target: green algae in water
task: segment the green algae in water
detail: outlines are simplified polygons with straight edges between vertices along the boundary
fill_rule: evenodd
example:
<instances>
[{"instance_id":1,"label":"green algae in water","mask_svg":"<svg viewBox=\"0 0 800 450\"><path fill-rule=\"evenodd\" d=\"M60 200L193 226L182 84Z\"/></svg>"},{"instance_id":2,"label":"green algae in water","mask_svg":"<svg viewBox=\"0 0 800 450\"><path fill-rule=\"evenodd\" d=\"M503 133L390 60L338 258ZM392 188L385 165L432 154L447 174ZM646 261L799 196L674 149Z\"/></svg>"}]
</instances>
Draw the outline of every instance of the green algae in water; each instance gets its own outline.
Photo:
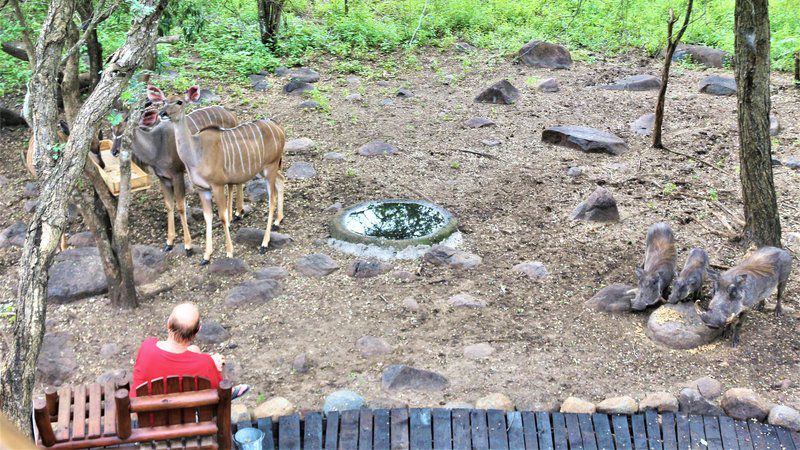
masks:
<instances>
[{"instance_id":1,"label":"green algae in water","mask_svg":"<svg viewBox=\"0 0 800 450\"><path fill-rule=\"evenodd\" d=\"M343 224L351 232L365 236L383 239L396 240L412 239L427 236L435 232L447 224L448 219L438 210L423 204L408 202L373 202L349 213L344 219Z\"/></svg>"}]
</instances>

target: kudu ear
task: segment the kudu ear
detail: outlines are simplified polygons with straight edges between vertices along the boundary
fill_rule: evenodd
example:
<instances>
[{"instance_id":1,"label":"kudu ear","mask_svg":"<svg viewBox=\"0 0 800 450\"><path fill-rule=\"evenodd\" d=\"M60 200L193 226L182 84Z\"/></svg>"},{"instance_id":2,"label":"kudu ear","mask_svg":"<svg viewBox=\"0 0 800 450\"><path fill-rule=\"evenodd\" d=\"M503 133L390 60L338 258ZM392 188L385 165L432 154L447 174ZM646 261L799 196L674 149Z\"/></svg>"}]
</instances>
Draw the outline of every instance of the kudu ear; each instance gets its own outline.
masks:
<instances>
[{"instance_id":1,"label":"kudu ear","mask_svg":"<svg viewBox=\"0 0 800 450\"><path fill-rule=\"evenodd\" d=\"M70 132L69 127L66 121L60 119L59 124L59 128L62 133L66 136L70 136Z\"/></svg>"},{"instance_id":2,"label":"kudu ear","mask_svg":"<svg viewBox=\"0 0 800 450\"><path fill-rule=\"evenodd\" d=\"M191 87L186 91L185 96L186 101L189 102L193 103L199 101L200 95L200 90L199 86L196 85Z\"/></svg>"},{"instance_id":3,"label":"kudu ear","mask_svg":"<svg viewBox=\"0 0 800 450\"><path fill-rule=\"evenodd\" d=\"M158 112L155 110L149 110L144 112L140 120L140 124L147 127L153 126L157 122L158 118Z\"/></svg>"},{"instance_id":4,"label":"kudu ear","mask_svg":"<svg viewBox=\"0 0 800 450\"><path fill-rule=\"evenodd\" d=\"M149 100L153 102L158 102L160 103L165 101L166 97L162 91L158 88L150 84L147 88L147 95Z\"/></svg>"}]
</instances>

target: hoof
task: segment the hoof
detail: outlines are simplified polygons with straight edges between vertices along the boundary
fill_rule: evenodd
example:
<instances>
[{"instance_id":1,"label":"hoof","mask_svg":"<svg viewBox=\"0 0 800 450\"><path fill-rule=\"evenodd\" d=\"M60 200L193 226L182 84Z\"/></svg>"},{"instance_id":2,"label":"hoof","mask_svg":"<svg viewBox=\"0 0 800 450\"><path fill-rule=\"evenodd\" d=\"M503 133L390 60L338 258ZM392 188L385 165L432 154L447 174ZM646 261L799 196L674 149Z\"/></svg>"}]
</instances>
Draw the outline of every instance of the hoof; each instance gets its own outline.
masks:
<instances>
[{"instance_id":1,"label":"hoof","mask_svg":"<svg viewBox=\"0 0 800 450\"><path fill-rule=\"evenodd\" d=\"M200 261L200 266L205 266L209 264L210 262L209 260L205 259L204 259Z\"/></svg>"},{"instance_id":2,"label":"hoof","mask_svg":"<svg viewBox=\"0 0 800 450\"><path fill-rule=\"evenodd\" d=\"M241 221L242 218L243 217L237 214L234 214L232 218L231 223L236 223L240 221Z\"/></svg>"},{"instance_id":3,"label":"hoof","mask_svg":"<svg viewBox=\"0 0 800 450\"><path fill-rule=\"evenodd\" d=\"M190 257L194 255L194 251L193 248L187 248L189 249L185 249L185 253L186 257Z\"/></svg>"},{"instance_id":4,"label":"hoof","mask_svg":"<svg viewBox=\"0 0 800 450\"><path fill-rule=\"evenodd\" d=\"M271 231L279 231L281 229L280 224L273 224Z\"/></svg>"},{"instance_id":5,"label":"hoof","mask_svg":"<svg viewBox=\"0 0 800 450\"><path fill-rule=\"evenodd\" d=\"M269 247L264 246L260 246L259 251L260 254L264 254L267 252L267 248Z\"/></svg>"},{"instance_id":6,"label":"hoof","mask_svg":"<svg viewBox=\"0 0 800 450\"><path fill-rule=\"evenodd\" d=\"M174 248L173 245L169 244L167 244L163 249L164 252L171 252L173 249Z\"/></svg>"}]
</instances>

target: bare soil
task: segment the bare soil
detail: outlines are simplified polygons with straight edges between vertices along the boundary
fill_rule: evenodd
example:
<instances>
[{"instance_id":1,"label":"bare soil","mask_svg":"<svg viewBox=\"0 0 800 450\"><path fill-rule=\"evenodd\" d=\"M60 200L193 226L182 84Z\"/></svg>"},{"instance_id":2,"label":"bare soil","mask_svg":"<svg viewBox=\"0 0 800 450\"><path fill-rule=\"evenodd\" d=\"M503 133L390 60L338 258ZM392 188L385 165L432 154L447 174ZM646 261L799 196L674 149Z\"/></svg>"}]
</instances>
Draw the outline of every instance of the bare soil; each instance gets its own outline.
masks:
<instances>
[{"instance_id":1,"label":"bare soil","mask_svg":"<svg viewBox=\"0 0 800 450\"><path fill-rule=\"evenodd\" d=\"M419 56L420 67L406 67L380 87L377 79L363 79L357 86L332 69L332 61L319 60L320 88L330 100L331 113L298 109L301 99L281 92L286 81L275 78L269 90L254 94L245 79L209 85L242 120L269 117L284 125L290 138L309 137L317 143L313 155L287 156L285 165L308 160L319 173L313 179L288 182L283 231L295 240L290 246L264 254L237 244L234 251L254 269L277 264L290 270L283 295L267 304L232 308L223 304L228 288L252 276L216 277L198 266L199 257L170 256L168 272L156 283L166 291L147 296L135 311L116 311L103 296L48 308L49 331L69 331L74 337L80 368L71 381L84 383L111 369L131 369L139 343L148 336L163 336L168 311L179 301L197 301L205 319L220 321L233 335L226 343L203 350L223 352L239 368L237 381L255 386L244 402L254 406L259 397L284 396L303 409L320 409L325 395L342 387L359 392L374 405L407 403L413 406L437 406L453 400L472 401L491 392L504 392L521 408L574 395L595 401L621 394L641 395L658 389L677 393L679 385L708 374L728 386L752 387L772 401L800 408L800 264L796 266L786 293L787 313L776 319L771 311L751 313L743 327L740 346L733 348L723 341L691 351L668 350L645 336L648 313L609 315L590 311L582 304L600 288L613 282L634 283L633 267L641 261L646 228L657 220L671 223L679 244L679 265L693 245L706 248L716 265L734 265L749 249L708 229L726 231L720 204L735 212L742 211L737 169L736 98L699 94L697 84L706 74L731 72L674 67L668 94L664 142L669 148L701 158L717 168L649 147L649 139L630 132L629 123L654 109L656 92L601 91L590 86L634 74L660 74L660 62L633 51L624 57L577 63L570 71L530 69L487 54L429 50ZM419 274L406 283L392 273L369 279L350 279L344 267L355 258L327 247L328 206L338 201L346 205L381 197L425 198L446 207L458 218L465 236L464 248L484 258L481 267L463 272L411 262L395 262L396 269ZM11 181L0 189L3 207L2 228L24 219L22 187L29 178L17 153L28 143L26 131L3 131L0 141L1 173ZM539 142L544 127L561 124L592 126L624 137L631 149L623 155L588 154ZM774 73L772 103L783 130L772 142L775 159L800 158L800 100L788 74ZM451 387L436 393L390 393L381 390L381 372L386 366L401 363L438 372L450 379ZM165 233L164 207L156 185L136 195L131 220L136 242L162 247ZM619 203L622 221L608 225L569 221L568 214L600 184L610 189ZM782 166L774 169L784 233L800 231L800 172ZM330 254L343 268L321 280L302 277L292 266L300 256L317 252ZM523 93L516 105L475 104L473 97L485 87L505 77ZM19 249L0 250L0 292L5 302L13 298ZM354 342L365 334L384 338L394 347L390 354L368 359L359 355ZM398 156L366 158L356 155L358 147L378 138L398 146ZM541 260L551 275L537 284L510 271L515 263ZM487 299L489 306L483 309L451 309L446 299L461 292ZM479 362L463 357L464 346L488 341L497 351ZM262 204L232 229L265 226L266 206ZM535 80L555 76L562 91L550 94L536 92ZM475 115L491 118L498 126L467 130L462 124ZM306 375L291 372L292 359L305 352L312 366ZM97 352L104 343L118 343L121 352L105 360ZM420 312L407 312L400 303L411 296L421 304ZM224 257L222 232L215 229L215 258ZM324 152L345 152L346 161L323 160ZM415 92L411 99L394 98L401 86ZM202 226L194 224L196 248L203 246ZM347 102L346 95L361 92L365 104ZM584 174L574 179L566 174L569 167L580 166ZM496 148L480 143L486 138L501 141ZM0 330L7 341L11 328L3 321ZM466 153L464 149L494 155L495 159ZM190 205L199 207L197 195L189 194ZM450 86L443 83L446 74L456 75ZM797 256L800 245L786 242ZM787 390L773 386L789 379ZM390 97L394 106L380 105Z\"/></svg>"}]
</instances>

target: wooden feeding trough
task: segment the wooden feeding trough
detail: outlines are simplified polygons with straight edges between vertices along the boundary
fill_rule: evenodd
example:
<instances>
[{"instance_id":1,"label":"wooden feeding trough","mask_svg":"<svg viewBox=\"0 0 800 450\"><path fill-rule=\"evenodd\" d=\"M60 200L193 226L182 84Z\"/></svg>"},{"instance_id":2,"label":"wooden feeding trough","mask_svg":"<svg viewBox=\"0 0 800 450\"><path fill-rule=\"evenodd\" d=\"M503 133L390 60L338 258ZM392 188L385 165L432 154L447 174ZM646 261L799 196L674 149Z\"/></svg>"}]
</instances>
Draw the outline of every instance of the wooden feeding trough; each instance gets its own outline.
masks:
<instances>
[{"instance_id":1,"label":"wooden feeding trough","mask_svg":"<svg viewBox=\"0 0 800 450\"><path fill-rule=\"evenodd\" d=\"M120 164L119 159L111 154L112 141L103 139L100 143L100 155L105 165L105 169L101 168L93 158L90 158L103 179L109 190L114 196L118 196L120 191ZM131 160L131 192L141 191L147 189L151 186L151 179L147 172L146 172Z\"/></svg>"}]
</instances>

